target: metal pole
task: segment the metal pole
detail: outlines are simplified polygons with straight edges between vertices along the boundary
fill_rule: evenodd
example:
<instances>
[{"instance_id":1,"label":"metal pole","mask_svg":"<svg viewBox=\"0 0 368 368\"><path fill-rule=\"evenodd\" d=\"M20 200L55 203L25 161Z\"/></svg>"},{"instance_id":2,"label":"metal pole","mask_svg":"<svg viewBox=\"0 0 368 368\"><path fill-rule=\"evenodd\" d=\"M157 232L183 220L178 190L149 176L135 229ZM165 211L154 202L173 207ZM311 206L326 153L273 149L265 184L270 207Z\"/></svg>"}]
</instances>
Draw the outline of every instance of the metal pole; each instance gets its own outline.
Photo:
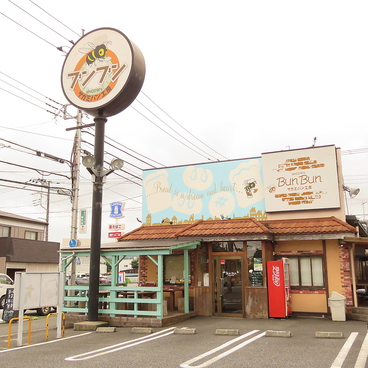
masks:
<instances>
[{"instance_id":1,"label":"metal pole","mask_svg":"<svg viewBox=\"0 0 368 368\"><path fill-rule=\"evenodd\" d=\"M92 214L91 231L90 273L89 284L88 321L98 321L98 308L99 286L100 264L101 223L102 211L103 178L104 142L105 122L106 124L107 119L103 117L97 117L94 119L95 125L95 144L94 148L95 166L95 172L93 184Z\"/></svg>"}]
</instances>

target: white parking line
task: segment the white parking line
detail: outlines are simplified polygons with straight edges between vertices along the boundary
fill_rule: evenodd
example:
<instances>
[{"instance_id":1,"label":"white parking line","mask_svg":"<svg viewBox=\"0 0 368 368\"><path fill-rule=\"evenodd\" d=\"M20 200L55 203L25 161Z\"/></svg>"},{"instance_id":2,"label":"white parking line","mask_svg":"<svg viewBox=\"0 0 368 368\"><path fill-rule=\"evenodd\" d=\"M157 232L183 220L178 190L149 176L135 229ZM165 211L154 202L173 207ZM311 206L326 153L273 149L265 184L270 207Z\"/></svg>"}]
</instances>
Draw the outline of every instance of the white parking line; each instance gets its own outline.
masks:
<instances>
[{"instance_id":1,"label":"white parking line","mask_svg":"<svg viewBox=\"0 0 368 368\"><path fill-rule=\"evenodd\" d=\"M368 355L368 332L363 342L354 368L365 368Z\"/></svg>"},{"instance_id":2,"label":"white parking line","mask_svg":"<svg viewBox=\"0 0 368 368\"><path fill-rule=\"evenodd\" d=\"M181 368L201 368L206 367L215 362L219 360L241 348L265 335L265 332L261 333L226 351L214 357L199 365L195 366L191 366L191 364L217 352L229 346L230 345L235 343L259 331L260 330L254 330L237 338L236 338L213 349L196 357L185 362L180 365Z\"/></svg>"},{"instance_id":3,"label":"white parking line","mask_svg":"<svg viewBox=\"0 0 368 368\"><path fill-rule=\"evenodd\" d=\"M78 361L85 360L97 357L103 355L108 354L131 347L151 341L157 339L173 334L175 327L173 327L155 333L148 336L146 336L114 345L99 349L77 355L69 357L64 360L69 361Z\"/></svg>"},{"instance_id":4,"label":"white parking line","mask_svg":"<svg viewBox=\"0 0 368 368\"><path fill-rule=\"evenodd\" d=\"M0 354L3 353L12 352L16 350L26 349L40 346L50 344L62 342L66 340L67 340L84 336L93 333L91 332L82 333L82 334L66 337L65 337L61 339L44 342L36 344L28 345L12 348L6 350L2 350L1 349Z\"/></svg>"},{"instance_id":5,"label":"white parking line","mask_svg":"<svg viewBox=\"0 0 368 368\"><path fill-rule=\"evenodd\" d=\"M358 332L352 332L347 340L341 349L338 355L335 360L331 366L331 368L341 368L346 358L346 357L350 350L358 334Z\"/></svg>"}]
</instances>

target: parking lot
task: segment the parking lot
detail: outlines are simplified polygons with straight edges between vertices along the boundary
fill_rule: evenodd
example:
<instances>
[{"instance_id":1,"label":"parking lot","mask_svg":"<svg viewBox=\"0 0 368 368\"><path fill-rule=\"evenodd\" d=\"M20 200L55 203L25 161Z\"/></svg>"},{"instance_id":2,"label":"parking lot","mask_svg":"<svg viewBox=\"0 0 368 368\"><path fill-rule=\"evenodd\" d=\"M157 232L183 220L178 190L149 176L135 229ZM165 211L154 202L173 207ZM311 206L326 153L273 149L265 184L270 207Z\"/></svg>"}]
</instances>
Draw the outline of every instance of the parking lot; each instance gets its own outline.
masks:
<instances>
[{"instance_id":1,"label":"parking lot","mask_svg":"<svg viewBox=\"0 0 368 368\"><path fill-rule=\"evenodd\" d=\"M45 341L46 318L42 317L32 321L32 336L31 345L27 345L26 334L21 348L16 346L16 326L13 327L13 333L10 350L7 346L7 324L0 324L0 355L2 363L9 367L145 367L173 368L206 367L263 368L267 367L338 368L362 368L367 367L366 363L368 351L367 342L367 327L365 322L354 321L334 322L326 318L301 318L295 317L285 320L274 319L258 320L206 317L196 317L169 327L156 329L148 333L134 333L131 328L117 328L115 332L84 332L67 329L64 338L57 339L54 319L50 318L49 341ZM343 338L316 338L316 332L334 333ZM269 337L269 332L281 332L279 337Z\"/></svg>"}]
</instances>

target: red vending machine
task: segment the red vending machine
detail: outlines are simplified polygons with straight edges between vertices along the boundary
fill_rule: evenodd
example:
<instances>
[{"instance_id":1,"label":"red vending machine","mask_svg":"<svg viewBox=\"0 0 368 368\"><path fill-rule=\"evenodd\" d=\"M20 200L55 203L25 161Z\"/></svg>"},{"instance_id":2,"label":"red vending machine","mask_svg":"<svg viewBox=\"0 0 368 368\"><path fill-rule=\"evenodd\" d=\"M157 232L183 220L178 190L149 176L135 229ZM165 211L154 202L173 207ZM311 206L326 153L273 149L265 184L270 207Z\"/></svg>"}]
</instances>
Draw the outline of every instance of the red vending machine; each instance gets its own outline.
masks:
<instances>
[{"instance_id":1,"label":"red vending machine","mask_svg":"<svg viewBox=\"0 0 368 368\"><path fill-rule=\"evenodd\" d=\"M292 311L291 300L290 286L289 273L289 261L286 257L281 260L277 261L267 261L268 300L269 318L285 318L291 315Z\"/></svg>"}]
</instances>

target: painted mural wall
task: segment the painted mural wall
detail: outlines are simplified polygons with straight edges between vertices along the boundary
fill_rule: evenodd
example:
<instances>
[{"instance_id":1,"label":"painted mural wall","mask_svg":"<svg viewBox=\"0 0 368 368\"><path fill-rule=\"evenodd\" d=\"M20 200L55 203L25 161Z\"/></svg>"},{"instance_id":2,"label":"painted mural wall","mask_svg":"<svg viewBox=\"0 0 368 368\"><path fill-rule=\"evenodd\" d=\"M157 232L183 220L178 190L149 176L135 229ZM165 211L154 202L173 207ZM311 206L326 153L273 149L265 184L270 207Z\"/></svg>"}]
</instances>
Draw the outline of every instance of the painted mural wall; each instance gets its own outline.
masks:
<instances>
[{"instance_id":1,"label":"painted mural wall","mask_svg":"<svg viewBox=\"0 0 368 368\"><path fill-rule=\"evenodd\" d=\"M335 145L320 147L313 147L305 149L275 152L262 154L262 157L157 169L144 170L143 175L143 201L142 206L143 224L148 225L155 225L163 223L179 224L184 223L192 223L197 220L221 219L254 217L258 220L265 220L268 212L340 208L336 153Z\"/></svg>"},{"instance_id":2,"label":"painted mural wall","mask_svg":"<svg viewBox=\"0 0 368 368\"><path fill-rule=\"evenodd\" d=\"M160 223L166 219L176 224L183 223L191 223L198 220L245 217L252 217L265 218L265 207L263 178L261 157L251 159L237 160L167 168L155 170L147 170L143 172L143 219L148 226Z\"/></svg>"}]
</instances>

